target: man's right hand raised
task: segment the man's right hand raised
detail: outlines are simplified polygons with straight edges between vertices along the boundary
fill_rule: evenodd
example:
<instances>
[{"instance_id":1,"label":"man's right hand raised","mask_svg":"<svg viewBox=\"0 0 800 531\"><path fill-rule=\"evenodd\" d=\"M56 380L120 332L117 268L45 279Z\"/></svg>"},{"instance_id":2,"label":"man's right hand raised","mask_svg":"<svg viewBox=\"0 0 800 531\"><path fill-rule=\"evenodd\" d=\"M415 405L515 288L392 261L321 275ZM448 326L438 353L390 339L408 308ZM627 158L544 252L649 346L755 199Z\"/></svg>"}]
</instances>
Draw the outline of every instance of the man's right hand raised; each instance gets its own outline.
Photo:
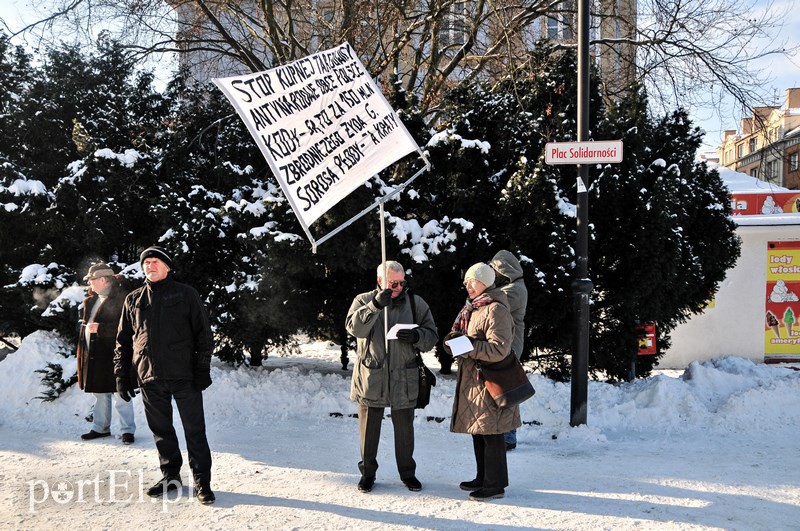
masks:
<instances>
[{"instance_id":1,"label":"man's right hand raised","mask_svg":"<svg viewBox=\"0 0 800 531\"><path fill-rule=\"evenodd\" d=\"M374 303L378 308L382 309L389 305L391 301L392 289L387 288L380 292L374 296Z\"/></svg>"}]
</instances>

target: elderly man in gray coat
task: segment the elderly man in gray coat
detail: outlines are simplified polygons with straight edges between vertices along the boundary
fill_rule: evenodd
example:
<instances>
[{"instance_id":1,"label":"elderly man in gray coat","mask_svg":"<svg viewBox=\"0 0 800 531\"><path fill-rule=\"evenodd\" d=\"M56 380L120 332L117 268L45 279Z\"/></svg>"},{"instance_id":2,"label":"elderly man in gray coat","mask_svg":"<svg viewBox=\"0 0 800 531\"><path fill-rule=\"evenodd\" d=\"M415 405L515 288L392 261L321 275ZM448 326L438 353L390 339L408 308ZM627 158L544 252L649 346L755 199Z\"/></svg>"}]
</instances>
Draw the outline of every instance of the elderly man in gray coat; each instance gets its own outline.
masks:
<instances>
[{"instance_id":1,"label":"elderly man in gray coat","mask_svg":"<svg viewBox=\"0 0 800 531\"><path fill-rule=\"evenodd\" d=\"M377 454L384 409L390 407L394 433L395 456L398 472L403 483L410 491L419 491L423 487L415 475L416 465L413 457L414 445L414 410L419 389L416 357L417 351L428 351L438 342L438 333L428 305L422 298L410 292L406 287L404 269L397 261L388 261L377 268L377 288L356 296L347 312L346 331L357 338L357 357L353 370L350 398L358 403L361 456L359 467L362 476L357 487L362 492L371 492L378 466ZM404 327L397 331L397 337L387 341L385 331L390 330L397 324L416 325L415 327Z\"/></svg>"}]
</instances>

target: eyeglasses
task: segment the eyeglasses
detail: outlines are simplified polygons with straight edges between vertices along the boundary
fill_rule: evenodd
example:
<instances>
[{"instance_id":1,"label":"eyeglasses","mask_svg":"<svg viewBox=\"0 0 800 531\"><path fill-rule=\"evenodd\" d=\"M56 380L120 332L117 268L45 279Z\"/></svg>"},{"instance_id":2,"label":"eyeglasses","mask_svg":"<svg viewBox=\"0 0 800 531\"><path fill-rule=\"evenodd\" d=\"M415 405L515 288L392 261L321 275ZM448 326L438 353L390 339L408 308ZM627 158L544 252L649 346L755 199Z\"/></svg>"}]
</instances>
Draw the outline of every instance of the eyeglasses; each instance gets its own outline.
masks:
<instances>
[{"instance_id":1,"label":"eyeglasses","mask_svg":"<svg viewBox=\"0 0 800 531\"><path fill-rule=\"evenodd\" d=\"M388 284L391 289L395 289L399 286L405 286L406 283L405 280L395 280L393 281L389 281Z\"/></svg>"}]
</instances>

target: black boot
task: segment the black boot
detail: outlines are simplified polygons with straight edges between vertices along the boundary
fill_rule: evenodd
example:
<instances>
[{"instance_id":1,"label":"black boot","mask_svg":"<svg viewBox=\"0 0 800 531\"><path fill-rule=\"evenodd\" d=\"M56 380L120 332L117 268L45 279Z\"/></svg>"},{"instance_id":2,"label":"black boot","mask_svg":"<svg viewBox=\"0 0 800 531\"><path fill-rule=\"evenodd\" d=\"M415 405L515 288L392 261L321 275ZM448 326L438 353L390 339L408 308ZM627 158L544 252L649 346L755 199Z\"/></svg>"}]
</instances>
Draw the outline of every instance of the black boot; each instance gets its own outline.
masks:
<instances>
[{"instance_id":1,"label":"black boot","mask_svg":"<svg viewBox=\"0 0 800 531\"><path fill-rule=\"evenodd\" d=\"M505 493L504 489L489 489L482 488L470 493L469 500L480 501L485 501L495 499L503 498Z\"/></svg>"},{"instance_id":2,"label":"black boot","mask_svg":"<svg viewBox=\"0 0 800 531\"><path fill-rule=\"evenodd\" d=\"M460 482L459 486L461 490L470 491L474 491L483 487L483 480L477 478L469 481Z\"/></svg>"},{"instance_id":3,"label":"black boot","mask_svg":"<svg viewBox=\"0 0 800 531\"><path fill-rule=\"evenodd\" d=\"M179 474L165 474L159 481L147 490L147 495L151 497L159 497L164 495L169 492L182 488L182 481Z\"/></svg>"},{"instance_id":4,"label":"black boot","mask_svg":"<svg viewBox=\"0 0 800 531\"><path fill-rule=\"evenodd\" d=\"M215 502L215 495L211 489L209 482L199 482L195 483L194 494L199 502L202 504L211 504Z\"/></svg>"},{"instance_id":5,"label":"black boot","mask_svg":"<svg viewBox=\"0 0 800 531\"><path fill-rule=\"evenodd\" d=\"M365 477L363 475L358 484L358 490L365 493L369 492L373 489L375 478L373 477Z\"/></svg>"}]
</instances>

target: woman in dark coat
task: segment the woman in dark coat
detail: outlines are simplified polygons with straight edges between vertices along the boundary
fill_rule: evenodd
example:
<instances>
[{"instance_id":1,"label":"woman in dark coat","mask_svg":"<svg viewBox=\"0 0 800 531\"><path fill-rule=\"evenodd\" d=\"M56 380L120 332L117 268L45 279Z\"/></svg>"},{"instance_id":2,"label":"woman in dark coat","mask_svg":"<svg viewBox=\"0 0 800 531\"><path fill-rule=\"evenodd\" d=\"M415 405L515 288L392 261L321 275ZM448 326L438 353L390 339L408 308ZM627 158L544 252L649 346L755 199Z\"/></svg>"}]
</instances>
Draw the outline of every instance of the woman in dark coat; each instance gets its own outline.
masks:
<instances>
[{"instance_id":1,"label":"woman in dark coat","mask_svg":"<svg viewBox=\"0 0 800 531\"><path fill-rule=\"evenodd\" d=\"M480 501L503 497L508 483L506 452L503 434L521 425L519 407L498 408L479 375L480 363L495 363L512 354L511 347L514 336L514 325L505 294L495 286L495 273L491 267L483 263L474 264L467 272L464 282L469 298L456 319L452 330L445 340L466 334L472 344L473 349L455 357L458 362L457 384L450 428L451 432L472 434L476 465L476 479L460 483L460 489L470 491L470 499ZM449 354L454 354L449 345L444 345Z\"/></svg>"}]
</instances>

